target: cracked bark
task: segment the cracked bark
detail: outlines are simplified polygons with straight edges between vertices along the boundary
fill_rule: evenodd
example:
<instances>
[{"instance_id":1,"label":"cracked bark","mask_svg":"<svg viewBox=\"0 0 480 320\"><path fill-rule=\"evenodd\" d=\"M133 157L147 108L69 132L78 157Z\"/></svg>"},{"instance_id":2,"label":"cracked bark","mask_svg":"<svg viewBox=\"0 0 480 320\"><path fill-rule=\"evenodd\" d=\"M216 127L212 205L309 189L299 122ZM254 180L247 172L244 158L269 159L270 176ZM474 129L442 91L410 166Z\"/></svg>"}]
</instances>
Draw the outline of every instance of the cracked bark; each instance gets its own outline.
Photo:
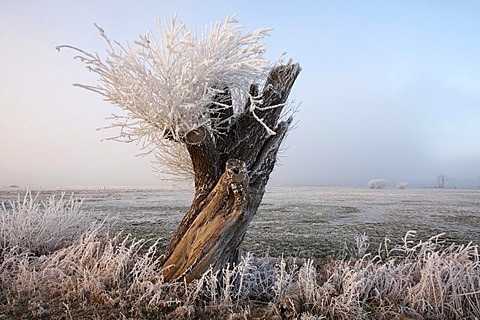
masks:
<instances>
[{"instance_id":1,"label":"cracked bark","mask_svg":"<svg viewBox=\"0 0 480 320\"><path fill-rule=\"evenodd\" d=\"M242 113L220 132L211 132L202 128L188 134L185 142L192 161L195 177L195 195L190 208L181 222L160 259L163 276L167 281L184 279L190 281L200 276L212 266L215 271L225 267L227 263L236 263L239 256L240 246L250 222L253 218L263 197L266 185L273 170L281 143L292 121L292 118L280 121L281 113L293 85L301 69L299 65L290 63L273 68L266 80L266 84L262 92L263 100L262 108L279 105L278 107L262 111L257 111L257 115L271 128L275 131L276 135L269 135L261 124L254 118L247 105ZM213 110L211 115L219 119L227 119L229 110ZM231 103L229 89L217 97L221 104ZM251 84L251 95L259 93L258 85Z\"/></svg>"}]
</instances>

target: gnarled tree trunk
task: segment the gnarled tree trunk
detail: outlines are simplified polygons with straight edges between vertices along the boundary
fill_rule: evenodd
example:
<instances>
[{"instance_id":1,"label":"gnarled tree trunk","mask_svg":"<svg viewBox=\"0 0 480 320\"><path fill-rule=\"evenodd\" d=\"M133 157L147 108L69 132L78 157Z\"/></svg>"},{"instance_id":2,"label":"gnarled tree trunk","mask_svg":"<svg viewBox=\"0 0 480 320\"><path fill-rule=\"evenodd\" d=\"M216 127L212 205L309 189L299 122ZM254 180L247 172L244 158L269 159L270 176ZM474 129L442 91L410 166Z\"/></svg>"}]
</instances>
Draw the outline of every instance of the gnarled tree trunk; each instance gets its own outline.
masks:
<instances>
[{"instance_id":1,"label":"gnarled tree trunk","mask_svg":"<svg viewBox=\"0 0 480 320\"><path fill-rule=\"evenodd\" d=\"M243 113L234 119L224 132L211 132L202 128L191 132L185 138L195 174L195 196L189 210L171 239L161 259L164 277L167 281L181 279L191 280L197 278L212 266L216 270L223 268L226 264L236 262L239 256L240 245L245 235L248 225L254 216L263 197L270 174L273 170L281 143L292 121L292 117L281 120L281 114L293 84L301 70L300 65L289 63L272 69L267 79L262 94L262 102L255 112L264 124L276 132L271 136L250 110L248 102ZM217 100L227 105L231 100L227 88ZM216 117L228 119L231 115L227 108L228 111L215 113ZM252 96L258 96L258 86L252 83L251 90Z\"/></svg>"}]
</instances>

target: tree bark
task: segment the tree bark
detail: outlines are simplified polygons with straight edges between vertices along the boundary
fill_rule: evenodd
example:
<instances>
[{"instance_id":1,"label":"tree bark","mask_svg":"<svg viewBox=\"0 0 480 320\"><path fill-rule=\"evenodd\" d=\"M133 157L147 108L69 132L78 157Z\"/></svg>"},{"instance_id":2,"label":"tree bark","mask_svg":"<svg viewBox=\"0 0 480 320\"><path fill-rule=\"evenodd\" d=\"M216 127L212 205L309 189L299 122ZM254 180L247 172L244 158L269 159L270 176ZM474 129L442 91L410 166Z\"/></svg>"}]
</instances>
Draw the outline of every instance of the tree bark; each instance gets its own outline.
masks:
<instances>
[{"instance_id":1,"label":"tree bark","mask_svg":"<svg viewBox=\"0 0 480 320\"><path fill-rule=\"evenodd\" d=\"M268 134L263 125L254 117L247 103L244 111L228 125L223 132L211 132L202 128L188 134L185 142L192 161L195 177L195 196L189 209L170 241L161 258L162 272L166 281L185 279L189 281L199 277L211 267L216 271L231 263L236 263L239 256L240 246L250 222L253 218L263 197L266 185L273 170L281 143L292 121L292 117L281 121L281 114L292 87L301 69L299 65L290 63L276 67L270 72L262 92L263 101L255 113L267 126L275 131L275 135ZM223 103L231 101L228 88L218 99ZM211 112L217 119L228 118L224 110ZM251 84L251 95L258 95L258 85Z\"/></svg>"}]
</instances>

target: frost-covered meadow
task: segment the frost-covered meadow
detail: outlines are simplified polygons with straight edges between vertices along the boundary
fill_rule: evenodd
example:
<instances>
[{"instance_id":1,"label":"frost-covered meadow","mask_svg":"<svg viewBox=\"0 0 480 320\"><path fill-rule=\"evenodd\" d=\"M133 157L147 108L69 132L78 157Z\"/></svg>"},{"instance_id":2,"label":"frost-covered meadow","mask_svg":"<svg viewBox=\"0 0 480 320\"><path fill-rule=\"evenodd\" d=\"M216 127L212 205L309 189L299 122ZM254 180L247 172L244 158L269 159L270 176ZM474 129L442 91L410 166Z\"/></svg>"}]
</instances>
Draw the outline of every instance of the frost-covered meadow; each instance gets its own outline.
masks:
<instances>
[{"instance_id":1,"label":"frost-covered meadow","mask_svg":"<svg viewBox=\"0 0 480 320\"><path fill-rule=\"evenodd\" d=\"M478 190L406 189L359 189L304 187L271 187L268 191L256 217L252 222L244 246L246 251L239 265L215 272L210 271L190 283L165 282L158 271L157 256L189 205L190 191L141 189L79 189L74 191L74 197L64 196L57 190L43 190L37 195L18 196L23 190L4 190L0 193L2 202L0 226L0 319L302 319L478 319L480 315L480 256L478 250L480 234L480 195Z\"/></svg>"},{"instance_id":2,"label":"frost-covered meadow","mask_svg":"<svg viewBox=\"0 0 480 320\"><path fill-rule=\"evenodd\" d=\"M412 230L417 231L417 237L427 238L445 232L445 238L450 242L480 244L480 190L440 189L384 189L374 190L357 188L307 187L269 187L256 216L249 227L243 248L260 256L267 254L274 256L324 257L341 254L345 244L353 243L356 236L365 235L369 238L371 245L375 247L387 237L398 244L407 231ZM191 191L183 189L167 189L123 188L107 189L71 189L75 197L84 199L82 206L83 211L91 211L92 215L100 221L106 219L114 231L124 230L138 237L147 238L161 238L160 245L165 244L187 210L193 196ZM0 201L15 199L24 190L5 190L0 193ZM52 194L60 194L61 191L44 189L40 192L39 199L45 198Z\"/></svg>"}]
</instances>

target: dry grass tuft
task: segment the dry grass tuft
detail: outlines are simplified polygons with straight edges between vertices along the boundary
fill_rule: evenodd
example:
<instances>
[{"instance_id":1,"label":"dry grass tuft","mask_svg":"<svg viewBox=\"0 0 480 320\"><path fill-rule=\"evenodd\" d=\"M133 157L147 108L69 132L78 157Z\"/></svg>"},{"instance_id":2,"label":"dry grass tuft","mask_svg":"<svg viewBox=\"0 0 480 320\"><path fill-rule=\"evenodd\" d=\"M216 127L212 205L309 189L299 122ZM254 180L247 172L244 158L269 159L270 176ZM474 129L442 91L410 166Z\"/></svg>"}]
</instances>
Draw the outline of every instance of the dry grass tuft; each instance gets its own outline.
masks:
<instances>
[{"instance_id":1,"label":"dry grass tuft","mask_svg":"<svg viewBox=\"0 0 480 320\"><path fill-rule=\"evenodd\" d=\"M82 199L74 198L72 194L68 199L63 192L59 198L54 195L49 198L45 201L38 201L38 194L32 195L30 191L27 191L22 199L19 195L17 200L6 203L1 202L0 209L0 250L5 251L15 248L30 251L38 255L46 254L67 246L71 244L89 230L95 227L95 223L86 213L81 210Z\"/></svg>"}]
</instances>

